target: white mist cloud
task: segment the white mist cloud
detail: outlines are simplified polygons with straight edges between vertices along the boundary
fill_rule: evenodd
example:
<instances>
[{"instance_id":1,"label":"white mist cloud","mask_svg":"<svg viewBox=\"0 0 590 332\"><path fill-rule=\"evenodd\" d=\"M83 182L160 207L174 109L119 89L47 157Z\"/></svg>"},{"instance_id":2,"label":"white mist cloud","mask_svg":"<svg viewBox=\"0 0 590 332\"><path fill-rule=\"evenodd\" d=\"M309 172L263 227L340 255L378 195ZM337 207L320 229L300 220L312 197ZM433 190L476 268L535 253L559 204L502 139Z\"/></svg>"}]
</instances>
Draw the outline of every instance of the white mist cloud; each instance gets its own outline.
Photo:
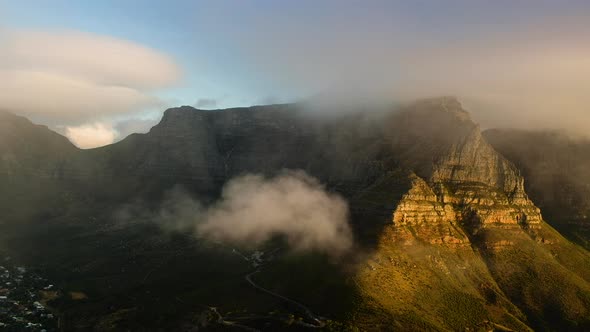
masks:
<instances>
[{"instance_id":1,"label":"white mist cloud","mask_svg":"<svg viewBox=\"0 0 590 332\"><path fill-rule=\"evenodd\" d=\"M153 93L154 89L169 87L180 79L181 71L170 57L157 51L129 41L103 36L72 31L36 31L0 30L0 108L33 117L47 123L58 125L79 125L118 115L141 111L147 108L160 108L163 104Z\"/></svg>"},{"instance_id":2,"label":"white mist cloud","mask_svg":"<svg viewBox=\"0 0 590 332\"><path fill-rule=\"evenodd\" d=\"M204 222L197 224L196 230L198 235L221 241L254 245L262 243L277 235L284 236L294 250L318 250L334 254L339 254L349 249L352 244L351 232L347 222L348 210L346 202L340 197L334 194L327 193L317 180L301 172L291 172L269 179L259 175L246 175L230 181L223 189L221 201L209 208Z\"/></svg>"},{"instance_id":3,"label":"white mist cloud","mask_svg":"<svg viewBox=\"0 0 590 332\"><path fill-rule=\"evenodd\" d=\"M80 148L86 149L99 147L117 142L134 133L147 133L160 119L154 119L131 118L116 122L114 125L109 122L96 122L75 126L59 126L56 131L66 136L72 143Z\"/></svg>"},{"instance_id":4,"label":"white mist cloud","mask_svg":"<svg viewBox=\"0 0 590 332\"><path fill-rule=\"evenodd\" d=\"M123 139L131 134L136 133L147 133L153 126L157 124L160 119L158 118L132 118L120 121L115 124L114 127L117 132L118 137L117 138L118 140Z\"/></svg>"},{"instance_id":5,"label":"white mist cloud","mask_svg":"<svg viewBox=\"0 0 590 332\"><path fill-rule=\"evenodd\" d=\"M244 247L255 247L277 236L283 237L291 249L298 252L317 251L336 256L343 254L353 246L352 234L348 221L348 206L344 199L337 195L327 192L319 182L302 171L286 171L273 178L250 174L238 177L231 180L224 186L220 200L206 207L186 192L177 188L167 193L164 200L156 213L146 213L146 208L140 205L133 205L117 212L117 217L123 221L138 220L151 220L166 230L194 232L197 237Z\"/></svg>"},{"instance_id":6,"label":"white mist cloud","mask_svg":"<svg viewBox=\"0 0 590 332\"><path fill-rule=\"evenodd\" d=\"M117 136L116 130L108 125L101 123L96 123L92 124L89 124L76 127L65 127L65 136L69 138L72 143L81 148L92 148L107 145L113 143Z\"/></svg>"}]
</instances>

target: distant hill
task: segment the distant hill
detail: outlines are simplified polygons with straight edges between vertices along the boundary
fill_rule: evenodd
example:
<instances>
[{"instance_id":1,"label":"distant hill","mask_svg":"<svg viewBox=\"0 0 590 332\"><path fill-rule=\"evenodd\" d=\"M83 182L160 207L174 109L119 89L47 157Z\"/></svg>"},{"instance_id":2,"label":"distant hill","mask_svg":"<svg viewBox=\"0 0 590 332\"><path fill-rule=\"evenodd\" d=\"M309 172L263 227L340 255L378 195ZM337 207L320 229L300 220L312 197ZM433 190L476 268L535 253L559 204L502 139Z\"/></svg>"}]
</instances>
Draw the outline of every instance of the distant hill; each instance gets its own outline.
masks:
<instances>
[{"instance_id":1,"label":"distant hill","mask_svg":"<svg viewBox=\"0 0 590 332\"><path fill-rule=\"evenodd\" d=\"M69 161L80 152L68 139L50 130L46 126L36 125L25 118L8 112L0 112L0 198L0 207L3 212L0 223L8 223L16 220L21 222L39 219L64 202L59 201L61 181L67 171Z\"/></svg>"},{"instance_id":2,"label":"distant hill","mask_svg":"<svg viewBox=\"0 0 590 332\"><path fill-rule=\"evenodd\" d=\"M41 175L41 172L47 172L46 176L56 176L65 160L69 158L79 150L64 137L50 130L45 126L35 125L26 118L9 113L0 111L0 154L2 157L0 165L0 172L4 174L25 174L27 173Z\"/></svg>"}]
</instances>

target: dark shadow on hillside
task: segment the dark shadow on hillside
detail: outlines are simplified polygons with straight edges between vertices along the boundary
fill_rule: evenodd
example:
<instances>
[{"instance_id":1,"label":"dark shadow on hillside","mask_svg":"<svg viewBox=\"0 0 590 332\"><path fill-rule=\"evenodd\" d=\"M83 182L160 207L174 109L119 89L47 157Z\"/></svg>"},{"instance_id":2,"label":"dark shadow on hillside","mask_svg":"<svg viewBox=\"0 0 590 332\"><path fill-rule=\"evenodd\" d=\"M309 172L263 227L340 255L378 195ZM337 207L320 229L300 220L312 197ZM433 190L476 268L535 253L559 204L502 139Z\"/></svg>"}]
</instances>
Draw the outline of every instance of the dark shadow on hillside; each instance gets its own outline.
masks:
<instances>
[{"instance_id":1,"label":"dark shadow on hillside","mask_svg":"<svg viewBox=\"0 0 590 332\"><path fill-rule=\"evenodd\" d=\"M365 189L350 199L351 219L351 223L355 232L357 243L363 250L369 253L374 250L379 243L380 238L384 228L393 224L393 214L403 195L407 193L411 186L411 180L409 176L409 172L398 168L392 168L392 170L386 173Z\"/></svg>"}]
</instances>

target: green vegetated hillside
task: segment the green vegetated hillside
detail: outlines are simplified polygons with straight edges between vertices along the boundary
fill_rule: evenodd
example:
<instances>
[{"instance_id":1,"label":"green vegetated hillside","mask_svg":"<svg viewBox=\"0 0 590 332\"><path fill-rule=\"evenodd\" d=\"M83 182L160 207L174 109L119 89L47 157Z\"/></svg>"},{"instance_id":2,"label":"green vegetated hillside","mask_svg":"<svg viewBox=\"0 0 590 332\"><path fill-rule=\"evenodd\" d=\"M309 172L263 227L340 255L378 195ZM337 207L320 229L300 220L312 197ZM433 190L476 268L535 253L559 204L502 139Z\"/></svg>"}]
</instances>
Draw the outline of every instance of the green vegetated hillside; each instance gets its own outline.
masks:
<instances>
[{"instance_id":1,"label":"green vegetated hillside","mask_svg":"<svg viewBox=\"0 0 590 332\"><path fill-rule=\"evenodd\" d=\"M427 99L376 111L353 111L315 114L313 105L299 104L205 111L184 107L167 110L161 122L146 134L135 134L113 145L91 150L79 150L62 137L23 118L3 113L0 118L0 174L2 249L19 262L39 268L60 289L49 304L59 314L63 330L188 330L197 327L207 330L237 330L248 328L263 330L304 330L319 326L326 330L590 330L590 255L585 249L561 236L551 225L560 225L556 209L568 206L565 201L554 207L525 165L507 152L498 153L499 143L484 135L455 98ZM337 258L317 253L292 253L280 237L255 250L194 238L191 233L173 231L151 221L170 191L181 186L191 198L206 205L216 200L225 182L246 172L273 176L285 169L302 169L348 200L355 245L351 253Z\"/></svg>"}]
</instances>

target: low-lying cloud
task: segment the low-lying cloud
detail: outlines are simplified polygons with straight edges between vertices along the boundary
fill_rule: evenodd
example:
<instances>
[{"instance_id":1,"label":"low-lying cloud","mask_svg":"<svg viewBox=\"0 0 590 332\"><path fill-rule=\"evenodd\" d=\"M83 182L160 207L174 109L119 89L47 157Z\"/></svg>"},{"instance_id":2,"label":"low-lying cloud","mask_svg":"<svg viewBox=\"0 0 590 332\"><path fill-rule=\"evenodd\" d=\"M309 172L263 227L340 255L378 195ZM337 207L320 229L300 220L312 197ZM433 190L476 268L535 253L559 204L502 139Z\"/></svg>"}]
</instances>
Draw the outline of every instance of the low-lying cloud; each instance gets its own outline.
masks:
<instances>
[{"instance_id":1,"label":"low-lying cloud","mask_svg":"<svg viewBox=\"0 0 590 332\"><path fill-rule=\"evenodd\" d=\"M268 178L261 175L249 174L232 179L224 186L220 199L216 202L206 207L198 201L191 198L187 193L177 189L168 193L159 210L148 216L141 216L142 211L137 211L137 206L124 212L125 219L141 218L153 221L165 229L191 231L197 237L227 244L252 248L258 246L275 237L284 238L291 249L298 252L317 251L337 256L347 252L353 245L352 233L348 221L348 207L346 201L338 195L327 192L319 182L302 171L286 171L276 177Z\"/></svg>"},{"instance_id":2,"label":"low-lying cloud","mask_svg":"<svg viewBox=\"0 0 590 332\"><path fill-rule=\"evenodd\" d=\"M65 136L69 138L69 140L77 146L84 149L107 145L113 143L117 136L117 132L109 125L101 123L95 123L91 124L75 127L66 127L64 132Z\"/></svg>"},{"instance_id":3,"label":"low-lying cloud","mask_svg":"<svg viewBox=\"0 0 590 332\"><path fill-rule=\"evenodd\" d=\"M75 145L80 148L85 149L99 147L111 144L121 140L134 133L146 133L157 123L158 119L151 119L131 118L117 122L115 125L108 122L95 122L78 126L68 126L55 128L57 131L65 136Z\"/></svg>"},{"instance_id":4,"label":"low-lying cloud","mask_svg":"<svg viewBox=\"0 0 590 332\"><path fill-rule=\"evenodd\" d=\"M217 100L212 98L201 98L199 99L198 99L195 105L196 108L206 108L204 109L211 108L215 108L217 105Z\"/></svg>"},{"instance_id":5,"label":"low-lying cloud","mask_svg":"<svg viewBox=\"0 0 590 332\"><path fill-rule=\"evenodd\" d=\"M588 4L582 2L566 5L561 2L541 1L532 6L528 2L460 1L397 2L361 2L325 1L320 4L301 2L249 11L247 6L219 4L196 20L207 27L214 26L219 40L226 40L239 48L240 59L254 68L257 76L266 78L287 91L303 91L311 95L334 89L343 89L345 100L386 98L393 101L447 95L456 95L484 127L559 128L587 134L590 130L590 46L586 41L590 32L588 21ZM216 18L227 13L240 13L231 18L235 25L228 25Z\"/></svg>"}]
</instances>

